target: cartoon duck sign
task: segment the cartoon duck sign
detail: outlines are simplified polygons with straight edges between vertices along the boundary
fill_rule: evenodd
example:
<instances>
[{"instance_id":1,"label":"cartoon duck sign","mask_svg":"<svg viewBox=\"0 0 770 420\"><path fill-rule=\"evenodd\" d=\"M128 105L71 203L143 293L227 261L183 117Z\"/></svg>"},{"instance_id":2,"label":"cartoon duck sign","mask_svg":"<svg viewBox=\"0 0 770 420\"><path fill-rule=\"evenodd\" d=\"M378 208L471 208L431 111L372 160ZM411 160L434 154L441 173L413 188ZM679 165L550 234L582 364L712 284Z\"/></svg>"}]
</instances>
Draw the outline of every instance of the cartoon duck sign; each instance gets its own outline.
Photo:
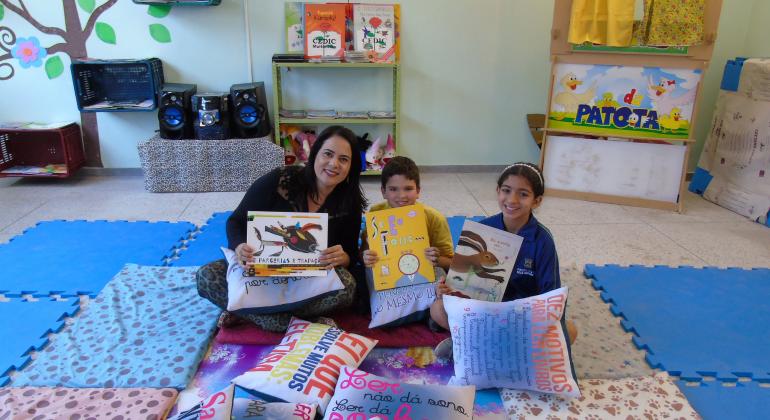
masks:
<instances>
[{"instance_id":1,"label":"cartoon duck sign","mask_svg":"<svg viewBox=\"0 0 770 420\"><path fill-rule=\"evenodd\" d=\"M548 122L549 129L598 135L670 139L688 139L690 135L690 123L695 101L695 96L702 74L699 69L681 69L650 67L568 64L556 64Z\"/></svg>"}]
</instances>

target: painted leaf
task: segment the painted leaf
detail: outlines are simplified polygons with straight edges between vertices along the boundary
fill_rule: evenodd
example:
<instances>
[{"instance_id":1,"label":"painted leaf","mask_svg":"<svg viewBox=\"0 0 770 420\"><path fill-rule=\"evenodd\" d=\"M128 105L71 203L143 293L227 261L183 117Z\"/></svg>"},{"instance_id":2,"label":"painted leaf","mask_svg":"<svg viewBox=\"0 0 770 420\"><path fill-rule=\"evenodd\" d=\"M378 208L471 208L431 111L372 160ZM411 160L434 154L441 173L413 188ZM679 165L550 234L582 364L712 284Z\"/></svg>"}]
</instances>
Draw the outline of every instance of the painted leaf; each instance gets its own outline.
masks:
<instances>
[{"instance_id":1,"label":"painted leaf","mask_svg":"<svg viewBox=\"0 0 770 420\"><path fill-rule=\"evenodd\" d=\"M114 29L108 24L101 22L97 22L95 26L95 30L97 35L99 39L106 43L111 44L116 44L116 35Z\"/></svg>"},{"instance_id":2,"label":"painted leaf","mask_svg":"<svg viewBox=\"0 0 770 420\"><path fill-rule=\"evenodd\" d=\"M53 79L61 75L63 72L64 67L61 58L58 56L50 56L45 63L45 70L47 75L49 79Z\"/></svg>"},{"instance_id":3,"label":"painted leaf","mask_svg":"<svg viewBox=\"0 0 770 420\"><path fill-rule=\"evenodd\" d=\"M160 24L150 24L149 27L150 34L154 40L160 43L167 43L171 42L171 36L169 31L164 25Z\"/></svg>"},{"instance_id":4,"label":"painted leaf","mask_svg":"<svg viewBox=\"0 0 770 420\"><path fill-rule=\"evenodd\" d=\"M166 16L170 13L171 9L171 5L150 5L148 8L148 15L158 18L162 18Z\"/></svg>"},{"instance_id":5,"label":"painted leaf","mask_svg":"<svg viewBox=\"0 0 770 420\"><path fill-rule=\"evenodd\" d=\"M88 13L90 13L94 10L95 6L95 0L78 0L78 4L82 10L83 10Z\"/></svg>"}]
</instances>

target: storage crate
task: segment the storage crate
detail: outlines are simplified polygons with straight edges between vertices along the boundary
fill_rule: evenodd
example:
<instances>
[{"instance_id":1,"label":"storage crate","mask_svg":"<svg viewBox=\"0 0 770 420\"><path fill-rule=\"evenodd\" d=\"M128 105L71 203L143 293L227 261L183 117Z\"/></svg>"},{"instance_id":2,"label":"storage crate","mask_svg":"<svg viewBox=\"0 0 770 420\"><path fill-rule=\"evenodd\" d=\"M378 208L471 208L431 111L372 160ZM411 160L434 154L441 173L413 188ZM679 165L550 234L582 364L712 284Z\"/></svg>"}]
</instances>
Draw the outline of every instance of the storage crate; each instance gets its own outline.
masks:
<instances>
[{"instance_id":1,"label":"storage crate","mask_svg":"<svg viewBox=\"0 0 770 420\"><path fill-rule=\"evenodd\" d=\"M58 128L44 129L0 128L0 177L50 177L65 178L70 176L84 165L85 157L80 129L77 124L71 123Z\"/></svg>"},{"instance_id":2,"label":"storage crate","mask_svg":"<svg viewBox=\"0 0 770 420\"><path fill-rule=\"evenodd\" d=\"M144 175L145 189L151 192L200 192L223 191L246 191L253 181L284 163L284 150L273 142L271 137L244 139L214 140L165 140L157 136L139 143L138 150Z\"/></svg>"},{"instance_id":3,"label":"storage crate","mask_svg":"<svg viewBox=\"0 0 770 420\"><path fill-rule=\"evenodd\" d=\"M151 111L157 109L159 93L164 81L161 59L153 58L138 60L74 60L71 65L72 74L78 109L82 112L128 111Z\"/></svg>"}]
</instances>

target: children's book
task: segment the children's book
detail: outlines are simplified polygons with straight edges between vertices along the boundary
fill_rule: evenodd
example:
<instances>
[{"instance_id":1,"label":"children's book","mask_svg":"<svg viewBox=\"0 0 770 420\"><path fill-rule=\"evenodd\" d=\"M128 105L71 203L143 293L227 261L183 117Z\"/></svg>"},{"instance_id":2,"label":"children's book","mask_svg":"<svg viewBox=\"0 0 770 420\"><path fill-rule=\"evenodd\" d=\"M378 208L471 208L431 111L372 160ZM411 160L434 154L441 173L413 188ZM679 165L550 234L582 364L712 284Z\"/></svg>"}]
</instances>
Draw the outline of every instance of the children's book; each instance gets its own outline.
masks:
<instances>
[{"instance_id":1,"label":"children's book","mask_svg":"<svg viewBox=\"0 0 770 420\"><path fill-rule=\"evenodd\" d=\"M304 3L300 2L286 2L285 7L286 43L286 51L289 53L304 53Z\"/></svg>"},{"instance_id":2,"label":"children's book","mask_svg":"<svg viewBox=\"0 0 770 420\"><path fill-rule=\"evenodd\" d=\"M255 211L249 211L247 215L247 244L256 250L248 275L253 276L276 276L285 277L289 276L302 277L323 276L327 275L326 265L319 261L321 251L327 247L328 233L328 214L324 213L262 212Z\"/></svg>"},{"instance_id":3,"label":"children's book","mask_svg":"<svg viewBox=\"0 0 770 420\"><path fill-rule=\"evenodd\" d=\"M381 5L355 4L353 9L355 50L360 51L373 52L375 55L375 60L379 62L396 62L396 21L394 5Z\"/></svg>"},{"instance_id":4,"label":"children's book","mask_svg":"<svg viewBox=\"0 0 770 420\"><path fill-rule=\"evenodd\" d=\"M423 206L419 204L401 207L366 213L366 227L367 241L370 249L377 252L379 260L372 268L374 286L377 291L418 284L426 283L435 281L434 268L425 256L425 249L430 247L425 212Z\"/></svg>"},{"instance_id":5,"label":"children's book","mask_svg":"<svg viewBox=\"0 0 770 420\"><path fill-rule=\"evenodd\" d=\"M315 58L331 56L341 57L344 55L345 41L345 5L341 4L311 4L305 4L305 58Z\"/></svg>"},{"instance_id":6,"label":"children's book","mask_svg":"<svg viewBox=\"0 0 770 420\"><path fill-rule=\"evenodd\" d=\"M454 295L485 301L501 302L523 241L523 237L469 220L465 220L446 281L447 286L455 290Z\"/></svg>"}]
</instances>

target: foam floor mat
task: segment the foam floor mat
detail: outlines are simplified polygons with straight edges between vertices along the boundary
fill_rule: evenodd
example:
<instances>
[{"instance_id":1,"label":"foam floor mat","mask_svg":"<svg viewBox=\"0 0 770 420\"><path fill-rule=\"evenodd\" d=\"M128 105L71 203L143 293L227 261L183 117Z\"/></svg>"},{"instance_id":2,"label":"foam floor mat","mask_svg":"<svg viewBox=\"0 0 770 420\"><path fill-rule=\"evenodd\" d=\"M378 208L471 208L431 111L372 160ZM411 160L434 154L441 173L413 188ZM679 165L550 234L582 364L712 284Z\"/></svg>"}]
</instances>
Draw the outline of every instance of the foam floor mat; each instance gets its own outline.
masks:
<instances>
[{"instance_id":1,"label":"foam floor mat","mask_svg":"<svg viewBox=\"0 0 770 420\"><path fill-rule=\"evenodd\" d=\"M30 364L13 378L11 386L51 386L95 388L129 387L184 388L192 376L210 341L220 310L208 301L199 297L194 276L197 267L150 267L128 264L85 309L68 328L64 329Z\"/></svg>"},{"instance_id":2,"label":"foam floor mat","mask_svg":"<svg viewBox=\"0 0 770 420\"><path fill-rule=\"evenodd\" d=\"M0 388L0 418L9 420L24 419L161 419L173 403L177 395L177 391L173 389L144 389L140 388L110 389L41 388Z\"/></svg>"},{"instance_id":3,"label":"foam floor mat","mask_svg":"<svg viewBox=\"0 0 770 420\"><path fill-rule=\"evenodd\" d=\"M9 301L0 302L0 317L3 321L0 326L0 378L12 370L20 370L31 361L29 352L33 350L40 351L48 342L48 333L60 331L64 326L64 318L73 316L79 311L78 299L71 299L67 301L45 300L29 301L16 298ZM0 379L0 385L8 380Z\"/></svg>"},{"instance_id":4,"label":"foam floor mat","mask_svg":"<svg viewBox=\"0 0 770 420\"><path fill-rule=\"evenodd\" d=\"M764 387L757 382L740 382L730 386L724 386L722 382L718 381L701 382L696 386L687 386L683 381L678 381L677 384L690 403L701 416L706 420L712 419L716 420L725 419L757 419L768 418L768 407L770 407L770 388Z\"/></svg>"},{"instance_id":5,"label":"foam floor mat","mask_svg":"<svg viewBox=\"0 0 770 420\"><path fill-rule=\"evenodd\" d=\"M0 292L10 296L18 296L28 292L36 296L46 296L53 293L69 296L84 294L95 296L126 263L149 265L162 265L165 257L170 255L175 245L195 228L192 223L104 221L48 221L39 223L0 247Z\"/></svg>"},{"instance_id":6,"label":"foam floor mat","mask_svg":"<svg viewBox=\"0 0 770 420\"><path fill-rule=\"evenodd\" d=\"M184 249L178 249L177 254L178 258L173 260L168 264L171 266L199 266L224 257L219 247L227 247L228 243L226 233L226 223L228 218L233 212L222 212L218 213L214 213L195 235L188 240Z\"/></svg>"},{"instance_id":7,"label":"foam floor mat","mask_svg":"<svg viewBox=\"0 0 770 420\"><path fill-rule=\"evenodd\" d=\"M456 246L457 243L462 230L463 223L467 219L477 222L486 218L488 216L473 216L469 217L461 216L451 216L446 218L447 220L451 235L452 235L453 243Z\"/></svg>"},{"instance_id":8,"label":"foam floor mat","mask_svg":"<svg viewBox=\"0 0 770 420\"><path fill-rule=\"evenodd\" d=\"M770 378L770 334L766 334L770 321L770 306L766 304L770 292L770 269L731 269L681 267L603 266L586 265L585 276L593 278L593 286L603 291L602 298L612 304L611 309L615 315L623 318L621 323L625 329L635 334L633 341L638 348L647 350L646 360L653 368L660 368L687 381L697 381L708 375L723 380L737 380L740 376L765 380Z\"/></svg>"}]
</instances>

